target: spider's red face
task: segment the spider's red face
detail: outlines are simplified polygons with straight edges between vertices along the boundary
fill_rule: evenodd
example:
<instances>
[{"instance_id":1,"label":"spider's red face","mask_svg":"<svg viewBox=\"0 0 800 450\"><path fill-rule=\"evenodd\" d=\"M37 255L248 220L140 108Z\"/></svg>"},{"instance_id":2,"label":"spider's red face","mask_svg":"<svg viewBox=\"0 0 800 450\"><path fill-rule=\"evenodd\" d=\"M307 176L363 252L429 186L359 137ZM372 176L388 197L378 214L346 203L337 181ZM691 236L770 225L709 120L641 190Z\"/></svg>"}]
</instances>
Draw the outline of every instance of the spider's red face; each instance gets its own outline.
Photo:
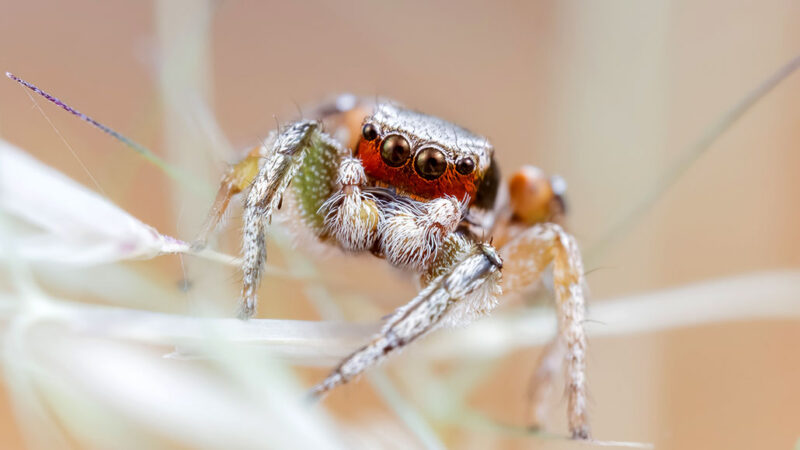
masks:
<instances>
[{"instance_id":1,"label":"spider's red face","mask_svg":"<svg viewBox=\"0 0 800 450\"><path fill-rule=\"evenodd\" d=\"M414 197L429 199L451 195L461 200L469 195L470 203L474 201L481 182L491 163L493 149L486 139L475 135L461 128L440 119L404 109L388 104L379 104L373 115L365 119L357 149L358 156L361 160L367 176L374 180Z\"/></svg>"}]
</instances>

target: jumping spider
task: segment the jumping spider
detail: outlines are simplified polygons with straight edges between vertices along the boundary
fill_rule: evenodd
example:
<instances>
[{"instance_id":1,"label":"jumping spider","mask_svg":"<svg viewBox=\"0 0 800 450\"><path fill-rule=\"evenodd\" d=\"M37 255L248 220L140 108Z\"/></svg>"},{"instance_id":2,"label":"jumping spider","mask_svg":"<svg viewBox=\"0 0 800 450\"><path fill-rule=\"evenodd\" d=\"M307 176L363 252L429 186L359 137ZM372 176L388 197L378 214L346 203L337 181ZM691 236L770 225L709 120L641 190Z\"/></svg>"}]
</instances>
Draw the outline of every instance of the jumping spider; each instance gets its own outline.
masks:
<instances>
[{"instance_id":1,"label":"jumping spider","mask_svg":"<svg viewBox=\"0 0 800 450\"><path fill-rule=\"evenodd\" d=\"M266 227L277 209L291 217L291 223L320 243L354 253L369 252L393 265L419 274L424 288L408 303L396 310L372 340L346 358L311 392L319 397L385 359L388 355L443 325L468 322L494 309L501 293L516 292L536 284L551 265L560 330L552 345L548 346L534 377L534 402L541 402L551 376L566 363L569 429L574 438L587 439L590 434L586 409L583 267L575 239L560 226L564 215L563 180L545 177L540 170L527 166L514 173L507 185L503 183L488 140L443 120L406 109L387 101L367 101L344 95L334 103L318 107L310 116L273 133L225 175L199 243L215 229L233 195L247 190L244 210L242 299L239 316L245 320L255 313L258 289L266 259Z\"/></svg>"}]
</instances>

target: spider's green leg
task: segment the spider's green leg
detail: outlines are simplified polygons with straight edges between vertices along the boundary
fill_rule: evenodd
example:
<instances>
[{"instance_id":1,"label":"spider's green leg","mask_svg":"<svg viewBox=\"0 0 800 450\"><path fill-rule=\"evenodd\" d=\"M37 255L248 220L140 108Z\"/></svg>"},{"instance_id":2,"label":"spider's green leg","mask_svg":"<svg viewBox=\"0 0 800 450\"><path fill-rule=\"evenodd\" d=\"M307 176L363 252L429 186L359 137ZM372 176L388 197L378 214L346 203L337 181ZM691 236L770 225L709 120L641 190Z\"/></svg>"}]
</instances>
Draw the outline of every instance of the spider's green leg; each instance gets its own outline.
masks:
<instances>
[{"instance_id":1,"label":"spider's green leg","mask_svg":"<svg viewBox=\"0 0 800 450\"><path fill-rule=\"evenodd\" d=\"M207 217L202 230L193 243L193 247L200 249L206 246L207 241L222 220L232 198L247 188L253 181L259 172L259 162L264 156L266 152L265 146L272 142L269 138L265 144L254 148L239 162L231 166L222 179L215 200ZM274 135L271 140L274 141Z\"/></svg>"}]
</instances>

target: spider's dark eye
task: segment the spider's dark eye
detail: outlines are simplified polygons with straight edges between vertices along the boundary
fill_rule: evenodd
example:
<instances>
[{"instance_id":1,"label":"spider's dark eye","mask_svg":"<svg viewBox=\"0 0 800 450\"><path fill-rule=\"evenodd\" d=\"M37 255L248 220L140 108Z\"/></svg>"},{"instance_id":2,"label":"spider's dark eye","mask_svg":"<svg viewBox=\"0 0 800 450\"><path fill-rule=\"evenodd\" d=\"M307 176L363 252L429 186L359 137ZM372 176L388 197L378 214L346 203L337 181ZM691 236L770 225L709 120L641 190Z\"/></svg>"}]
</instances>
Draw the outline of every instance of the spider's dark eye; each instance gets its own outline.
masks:
<instances>
[{"instance_id":1,"label":"spider's dark eye","mask_svg":"<svg viewBox=\"0 0 800 450\"><path fill-rule=\"evenodd\" d=\"M466 157L461 159L456 162L456 169L460 174L465 175L472 173L475 168L475 164L474 160L470 157Z\"/></svg>"},{"instance_id":2,"label":"spider's dark eye","mask_svg":"<svg viewBox=\"0 0 800 450\"><path fill-rule=\"evenodd\" d=\"M362 128L362 132L363 138L369 141L373 141L378 138L378 130L374 125L370 123L366 123Z\"/></svg>"},{"instance_id":3,"label":"spider's dark eye","mask_svg":"<svg viewBox=\"0 0 800 450\"><path fill-rule=\"evenodd\" d=\"M414 165L417 172L420 176L428 180L433 180L441 176L445 171L447 167L447 161L443 152L435 148L428 147L428 148L423 149L417 154Z\"/></svg>"},{"instance_id":4,"label":"spider's dark eye","mask_svg":"<svg viewBox=\"0 0 800 450\"><path fill-rule=\"evenodd\" d=\"M410 146L408 142L404 137L397 135L391 135L384 140L381 146L381 157L386 164L392 167L398 167L403 165L409 159L411 152Z\"/></svg>"}]
</instances>

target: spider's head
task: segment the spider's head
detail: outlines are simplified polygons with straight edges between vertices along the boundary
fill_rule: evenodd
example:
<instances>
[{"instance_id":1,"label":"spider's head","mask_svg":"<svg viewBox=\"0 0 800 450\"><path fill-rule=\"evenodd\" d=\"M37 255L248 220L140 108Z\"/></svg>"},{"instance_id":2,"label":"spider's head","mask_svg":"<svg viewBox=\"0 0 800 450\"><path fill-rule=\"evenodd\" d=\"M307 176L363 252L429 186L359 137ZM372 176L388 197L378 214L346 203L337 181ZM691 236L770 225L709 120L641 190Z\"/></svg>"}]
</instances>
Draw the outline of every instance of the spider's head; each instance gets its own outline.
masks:
<instances>
[{"instance_id":1,"label":"spider's head","mask_svg":"<svg viewBox=\"0 0 800 450\"><path fill-rule=\"evenodd\" d=\"M441 119L384 103L377 106L373 114L365 119L362 128L362 135L356 150L368 177L408 195L428 199L451 195L461 199L468 195L474 201L479 188L492 163L493 148L486 139Z\"/></svg>"}]
</instances>

